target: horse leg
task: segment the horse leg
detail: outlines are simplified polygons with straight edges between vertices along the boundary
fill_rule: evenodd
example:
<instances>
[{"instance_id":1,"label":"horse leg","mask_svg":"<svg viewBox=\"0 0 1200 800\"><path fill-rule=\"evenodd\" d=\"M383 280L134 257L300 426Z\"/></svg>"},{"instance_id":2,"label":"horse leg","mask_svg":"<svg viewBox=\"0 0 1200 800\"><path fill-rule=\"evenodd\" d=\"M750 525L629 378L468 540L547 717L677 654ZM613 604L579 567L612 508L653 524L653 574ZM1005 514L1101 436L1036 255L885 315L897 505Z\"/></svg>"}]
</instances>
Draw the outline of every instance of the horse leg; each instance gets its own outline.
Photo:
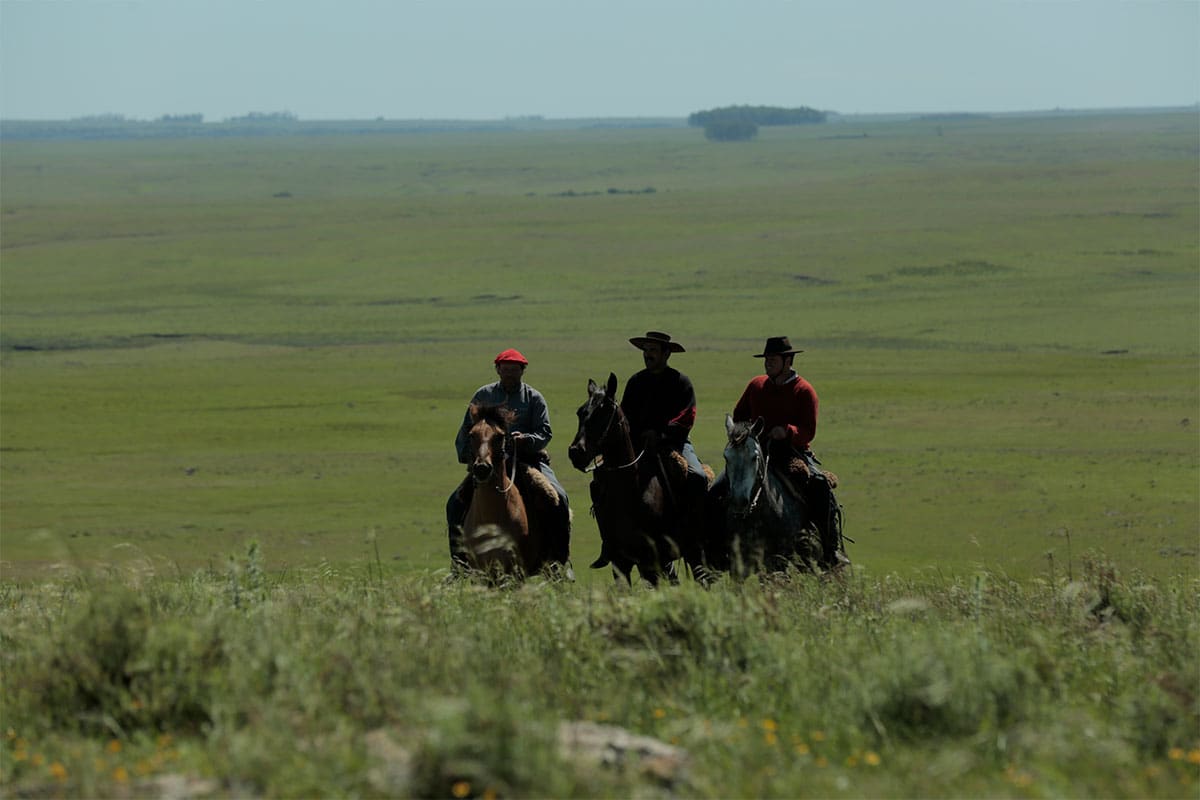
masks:
<instances>
[{"instance_id":1,"label":"horse leg","mask_svg":"<svg viewBox=\"0 0 1200 800\"><path fill-rule=\"evenodd\" d=\"M620 583L623 578L627 586L632 587L632 574L633 564L623 559L618 559L610 561L614 582Z\"/></svg>"}]
</instances>

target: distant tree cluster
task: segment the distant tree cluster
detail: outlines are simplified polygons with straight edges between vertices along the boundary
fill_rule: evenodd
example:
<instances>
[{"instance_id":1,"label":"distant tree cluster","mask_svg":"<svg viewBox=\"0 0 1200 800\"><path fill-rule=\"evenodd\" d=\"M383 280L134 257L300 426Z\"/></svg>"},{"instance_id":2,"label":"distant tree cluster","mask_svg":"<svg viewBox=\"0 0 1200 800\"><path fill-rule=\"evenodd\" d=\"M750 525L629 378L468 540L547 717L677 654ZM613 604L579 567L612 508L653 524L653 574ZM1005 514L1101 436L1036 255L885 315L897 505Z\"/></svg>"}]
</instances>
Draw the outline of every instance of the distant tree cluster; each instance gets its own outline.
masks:
<instances>
[{"instance_id":1,"label":"distant tree cluster","mask_svg":"<svg viewBox=\"0 0 1200 800\"><path fill-rule=\"evenodd\" d=\"M125 115L117 113L105 113L101 114L89 115L73 118L73 122L96 123L120 123L126 120Z\"/></svg>"},{"instance_id":2,"label":"distant tree cluster","mask_svg":"<svg viewBox=\"0 0 1200 800\"><path fill-rule=\"evenodd\" d=\"M192 114L162 115L157 121L161 123L203 123L203 114L199 113Z\"/></svg>"},{"instance_id":3,"label":"distant tree cluster","mask_svg":"<svg viewBox=\"0 0 1200 800\"><path fill-rule=\"evenodd\" d=\"M696 112L688 117L688 126L704 128L706 138L716 141L736 141L753 139L757 134L759 126L778 126L822 123L826 121L826 113L807 107L791 108L741 105Z\"/></svg>"},{"instance_id":4,"label":"distant tree cluster","mask_svg":"<svg viewBox=\"0 0 1200 800\"><path fill-rule=\"evenodd\" d=\"M245 122L264 123L287 122L295 122L299 118L291 112L284 111L282 112L251 112L243 116L229 118L228 122Z\"/></svg>"}]
</instances>

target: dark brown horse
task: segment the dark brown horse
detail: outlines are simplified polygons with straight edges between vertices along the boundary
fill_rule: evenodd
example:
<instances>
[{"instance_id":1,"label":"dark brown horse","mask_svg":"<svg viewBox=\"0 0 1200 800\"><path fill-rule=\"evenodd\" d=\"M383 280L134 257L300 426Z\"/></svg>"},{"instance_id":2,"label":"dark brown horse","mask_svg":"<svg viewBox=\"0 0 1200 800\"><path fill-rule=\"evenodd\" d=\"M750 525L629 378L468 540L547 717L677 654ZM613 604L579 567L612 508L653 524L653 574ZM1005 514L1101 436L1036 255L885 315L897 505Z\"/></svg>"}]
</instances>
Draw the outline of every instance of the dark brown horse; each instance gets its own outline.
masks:
<instances>
[{"instance_id":1,"label":"dark brown horse","mask_svg":"<svg viewBox=\"0 0 1200 800\"><path fill-rule=\"evenodd\" d=\"M473 424L469 432L472 457L468 470L475 485L463 528L463 544L468 565L495 580L510 576L519 580L541 570L546 560L541 527L536 519L531 519L518 481L518 467L509 430L513 417L512 412L502 407L472 405L469 410Z\"/></svg>"},{"instance_id":2,"label":"dark brown horse","mask_svg":"<svg viewBox=\"0 0 1200 800\"><path fill-rule=\"evenodd\" d=\"M655 586L663 576L672 582L678 581L674 562L681 554L677 533L678 510L670 501L671 497L682 497L686 466L681 459L659 458L656 453L636 452L631 439L629 424L616 398L617 378L612 373L603 389L593 379L588 382L588 399L578 410L579 428L568 452L571 462L580 472L592 471L591 498L602 541L600 557L590 566L597 569L610 564L615 576L631 582L632 569L636 566L642 578ZM670 470L672 474L664 487L664 470Z\"/></svg>"}]
</instances>

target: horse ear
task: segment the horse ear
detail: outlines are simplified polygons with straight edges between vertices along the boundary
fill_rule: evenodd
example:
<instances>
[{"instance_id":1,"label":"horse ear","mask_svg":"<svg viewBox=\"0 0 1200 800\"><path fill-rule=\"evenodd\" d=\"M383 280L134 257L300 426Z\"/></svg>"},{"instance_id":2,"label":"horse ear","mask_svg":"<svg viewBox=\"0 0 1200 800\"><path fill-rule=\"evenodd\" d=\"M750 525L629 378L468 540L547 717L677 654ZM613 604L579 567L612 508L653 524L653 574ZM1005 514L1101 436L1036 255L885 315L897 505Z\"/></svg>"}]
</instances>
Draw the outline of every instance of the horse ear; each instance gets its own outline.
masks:
<instances>
[{"instance_id":1,"label":"horse ear","mask_svg":"<svg viewBox=\"0 0 1200 800\"><path fill-rule=\"evenodd\" d=\"M734 426L734 422L730 414L726 413L725 418L725 427L728 437L732 434Z\"/></svg>"},{"instance_id":2,"label":"horse ear","mask_svg":"<svg viewBox=\"0 0 1200 800\"><path fill-rule=\"evenodd\" d=\"M608 396L615 399L617 388L617 378L614 373L610 372L606 387L606 392Z\"/></svg>"},{"instance_id":3,"label":"horse ear","mask_svg":"<svg viewBox=\"0 0 1200 800\"><path fill-rule=\"evenodd\" d=\"M751 436L757 437L761 432L765 424L764 418L760 416L756 419L751 428Z\"/></svg>"},{"instance_id":4,"label":"horse ear","mask_svg":"<svg viewBox=\"0 0 1200 800\"><path fill-rule=\"evenodd\" d=\"M598 391L599 387L597 383L592 379L589 378L587 389L589 397L593 395Z\"/></svg>"}]
</instances>

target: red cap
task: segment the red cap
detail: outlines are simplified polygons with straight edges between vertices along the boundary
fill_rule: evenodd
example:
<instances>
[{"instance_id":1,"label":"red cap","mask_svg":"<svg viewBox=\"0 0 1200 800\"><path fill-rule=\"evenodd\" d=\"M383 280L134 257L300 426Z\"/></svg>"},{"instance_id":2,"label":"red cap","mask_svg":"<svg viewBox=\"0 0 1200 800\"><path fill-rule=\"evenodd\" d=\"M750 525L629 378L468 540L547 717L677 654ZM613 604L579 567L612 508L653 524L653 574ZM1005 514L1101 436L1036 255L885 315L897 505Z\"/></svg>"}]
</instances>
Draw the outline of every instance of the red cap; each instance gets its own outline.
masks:
<instances>
[{"instance_id":1,"label":"red cap","mask_svg":"<svg viewBox=\"0 0 1200 800\"><path fill-rule=\"evenodd\" d=\"M528 366L528 361L518 350L510 348L505 350L497 355L494 361L495 365L504 362L510 362Z\"/></svg>"}]
</instances>

